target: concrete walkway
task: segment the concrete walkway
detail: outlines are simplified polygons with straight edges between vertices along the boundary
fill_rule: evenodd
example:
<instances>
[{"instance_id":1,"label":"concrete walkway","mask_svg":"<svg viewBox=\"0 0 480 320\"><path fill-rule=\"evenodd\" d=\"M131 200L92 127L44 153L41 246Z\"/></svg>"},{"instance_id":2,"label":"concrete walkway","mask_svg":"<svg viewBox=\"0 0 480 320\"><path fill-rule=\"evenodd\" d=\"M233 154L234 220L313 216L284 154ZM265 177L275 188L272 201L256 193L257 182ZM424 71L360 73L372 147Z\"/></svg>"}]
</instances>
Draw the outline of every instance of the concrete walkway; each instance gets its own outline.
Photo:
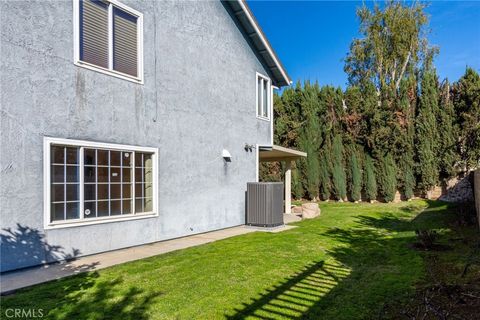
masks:
<instances>
[{"instance_id":1,"label":"concrete walkway","mask_svg":"<svg viewBox=\"0 0 480 320\"><path fill-rule=\"evenodd\" d=\"M245 226L241 226L209 232L185 237L128 248L82 257L71 261L40 266L7 273L0 276L0 294L2 295L11 293L18 289L88 271L97 270L123 263L162 254L173 251L200 245L235 236L258 231L269 232L279 232L294 228L294 226L283 225L285 226L273 228L261 228Z\"/></svg>"}]
</instances>

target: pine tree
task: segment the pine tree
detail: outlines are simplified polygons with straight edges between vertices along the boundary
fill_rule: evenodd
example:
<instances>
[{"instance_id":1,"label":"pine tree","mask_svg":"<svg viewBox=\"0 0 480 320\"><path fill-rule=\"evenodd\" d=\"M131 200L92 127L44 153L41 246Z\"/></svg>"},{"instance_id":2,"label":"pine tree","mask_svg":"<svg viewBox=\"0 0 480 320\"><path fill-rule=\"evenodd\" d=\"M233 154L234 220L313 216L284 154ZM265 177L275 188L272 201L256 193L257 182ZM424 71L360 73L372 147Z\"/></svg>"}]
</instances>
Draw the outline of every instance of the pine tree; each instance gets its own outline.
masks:
<instances>
[{"instance_id":1,"label":"pine tree","mask_svg":"<svg viewBox=\"0 0 480 320\"><path fill-rule=\"evenodd\" d=\"M386 202L390 202L394 200L397 186L396 176L397 172L395 162L391 154L387 154L386 156L380 156L377 161L379 170L379 173L377 177L380 193Z\"/></svg>"},{"instance_id":2,"label":"pine tree","mask_svg":"<svg viewBox=\"0 0 480 320\"><path fill-rule=\"evenodd\" d=\"M417 166L416 170L417 176L418 187L421 191L426 192L436 185L438 181L438 173L439 169L437 156L438 152L438 136L436 115L438 108L437 78L434 71L428 69L423 72L421 84L421 94L419 100L419 104L416 125L416 146Z\"/></svg>"},{"instance_id":3,"label":"pine tree","mask_svg":"<svg viewBox=\"0 0 480 320\"><path fill-rule=\"evenodd\" d=\"M377 196L377 189L376 176L374 162L370 154L366 153L365 164L365 191L367 198L371 201L376 200Z\"/></svg>"},{"instance_id":4,"label":"pine tree","mask_svg":"<svg viewBox=\"0 0 480 320\"><path fill-rule=\"evenodd\" d=\"M346 197L346 179L344 162L343 157L344 149L341 135L337 134L334 138L333 143L332 157L333 167L332 178L335 197L336 195L337 200L344 200Z\"/></svg>"}]
</instances>

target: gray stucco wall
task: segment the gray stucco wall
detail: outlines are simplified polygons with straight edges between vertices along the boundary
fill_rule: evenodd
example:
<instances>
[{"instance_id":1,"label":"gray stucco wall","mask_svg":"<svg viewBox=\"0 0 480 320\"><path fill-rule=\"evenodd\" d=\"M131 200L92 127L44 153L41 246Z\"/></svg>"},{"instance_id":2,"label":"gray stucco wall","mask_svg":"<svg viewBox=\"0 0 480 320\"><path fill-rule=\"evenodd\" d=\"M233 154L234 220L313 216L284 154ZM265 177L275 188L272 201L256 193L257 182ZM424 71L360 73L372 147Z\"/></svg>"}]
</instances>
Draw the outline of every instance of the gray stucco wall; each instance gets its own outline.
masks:
<instances>
[{"instance_id":1,"label":"gray stucco wall","mask_svg":"<svg viewBox=\"0 0 480 320\"><path fill-rule=\"evenodd\" d=\"M218 1L122 1L144 14L144 86L75 66L73 62L73 1L43 1L0 1L1 47L1 62L0 205L2 242L1 272L77 255L85 255L243 224L244 220L246 182L256 180L256 152L246 152L243 144L270 144L270 123L257 119L255 106L256 72L267 73L222 3ZM159 217L53 230L43 230L43 155L42 145L44 136L159 147ZM226 165L220 155L223 148L228 149L234 158Z\"/></svg>"}]
</instances>

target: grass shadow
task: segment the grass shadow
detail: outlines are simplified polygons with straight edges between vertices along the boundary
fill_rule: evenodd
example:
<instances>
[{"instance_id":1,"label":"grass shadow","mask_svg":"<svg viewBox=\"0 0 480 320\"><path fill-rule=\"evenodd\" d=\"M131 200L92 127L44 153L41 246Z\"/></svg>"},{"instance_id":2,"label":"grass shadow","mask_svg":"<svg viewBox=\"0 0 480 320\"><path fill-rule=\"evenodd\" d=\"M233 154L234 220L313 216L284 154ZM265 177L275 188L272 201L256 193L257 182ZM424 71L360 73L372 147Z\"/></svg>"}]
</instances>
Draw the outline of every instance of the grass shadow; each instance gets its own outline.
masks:
<instances>
[{"instance_id":1,"label":"grass shadow","mask_svg":"<svg viewBox=\"0 0 480 320\"><path fill-rule=\"evenodd\" d=\"M280 318L289 319L295 319L299 317L311 308L318 300L344 277L348 275L349 270L321 261L310 263L297 273L268 289L258 297L253 299L249 302L234 310L233 314L226 315L226 319L242 319L249 317L264 319Z\"/></svg>"},{"instance_id":2,"label":"grass shadow","mask_svg":"<svg viewBox=\"0 0 480 320\"><path fill-rule=\"evenodd\" d=\"M7 309L37 310L41 309L45 318L50 319L68 320L73 319L115 319L138 320L149 319L148 310L157 297L161 296L162 292L149 292L130 285L125 285L122 278L117 278L101 281L98 272L88 272L58 280L49 282L37 287L40 289L32 291L27 288L17 291L23 295L23 300L20 306L14 295L2 297L1 315L5 315ZM42 299L50 303L36 304ZM83 294L88 291L88 295Z\"/></svg>"},{"instance_id":3,"label":"grass shadow","mask_svg":"<svg viewBox=\"0 0 480 320\"><path fill-rule=\"evenodd\" d=\"M401 303L414 292L414 284L424 275L425 265L421 254L408 246L416 240L415 230L419 228L445 227L445 222L450 218L445 214L445 206L436 202L429 202L428 207L411 220L411 215L423 209L416 205L408 206L400 210L410 215L396 214L387 212L378 216L360 215L356 217L356 227L332 227L318 234L334 240L339 246L326 251L333 260L326 262L314 262L306 266L296 274L266 290L266 292L235 309L233 314L228 314L227 319L242 319L246 318L259 319L363 319L382 318L383 310L386 303Z\"/></svg>"}]
</instances>

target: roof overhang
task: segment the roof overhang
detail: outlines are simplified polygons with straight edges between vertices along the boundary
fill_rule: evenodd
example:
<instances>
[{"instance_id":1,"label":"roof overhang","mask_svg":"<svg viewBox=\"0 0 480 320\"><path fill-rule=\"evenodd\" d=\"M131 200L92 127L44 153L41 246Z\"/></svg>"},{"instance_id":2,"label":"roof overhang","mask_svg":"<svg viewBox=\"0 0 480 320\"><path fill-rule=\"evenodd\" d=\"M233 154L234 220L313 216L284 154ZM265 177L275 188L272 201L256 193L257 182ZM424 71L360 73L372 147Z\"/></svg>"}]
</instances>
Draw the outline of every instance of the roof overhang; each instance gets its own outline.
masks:
<instances>
[{"instance_id":1,"label":"roof overhang","mask_svg":"<svg viewBox=\"0 0 480 320\"><path fill-rule=\"evenodd\" d=\"M283 147L275 145L271 146L259 146L259 161L262 162L285 161L293 161L303 157L307 157L307 153L288 148Z\"/></svg>"},{"instance_id":2,"label":"roof overhang","mask_svg":"<svg viewBox=\"0 0 480 320\"><path fill-rule=\"evenodd\" d=\"M224 2L229 5L242 28L257 54L263 59L269 72L271 73L273 85L278 87L289 86L292 82L285 69L278 58L248 6L244 0L228 0Z\"/></svg>"}]
</instances>

